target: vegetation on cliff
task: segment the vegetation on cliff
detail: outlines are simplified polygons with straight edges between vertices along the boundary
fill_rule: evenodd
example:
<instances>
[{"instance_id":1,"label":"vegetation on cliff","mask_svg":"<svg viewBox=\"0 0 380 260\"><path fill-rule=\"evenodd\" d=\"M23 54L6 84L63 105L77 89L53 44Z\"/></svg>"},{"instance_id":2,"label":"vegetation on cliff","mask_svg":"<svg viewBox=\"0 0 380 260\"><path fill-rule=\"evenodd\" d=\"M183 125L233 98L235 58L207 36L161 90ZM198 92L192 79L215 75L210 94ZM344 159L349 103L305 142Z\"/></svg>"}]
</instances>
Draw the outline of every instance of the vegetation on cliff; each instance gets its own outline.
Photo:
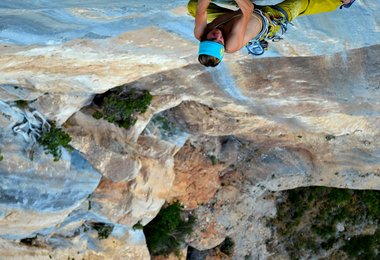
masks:
<instances>
[{"instance_id":1,"label":"vegetation on cliff","mask_svg":"<svg viewBox=\"0 0 380 260\"><path fill-rule=\"evenodd\" d=\"M184 212L182 212L182 206L177 202L176 202L160 210L158 214L151 222L144 226L143 230L145 235L148 248L151 255L167 255L173 252L177 255L179 255L180 248L181 244L185 244L185 237L191 233L193 228L193 224L195 223L195 219L192 215L188 215L186 220L184 217Z\"/></svg>"},{"instance_id":2,"label":"vegetation on cliff","mask_svg":"<svg viewBox=\"0 0 380 260\"><path fill-rule=\"evenodd\" d=\"M298 259L312 255L327 255L335 259L344 259L348 258L363 259L378 259L380 256L380 191L342 189L321 187L310 187L306 188L300 188L284 192L282 199L277 205L277 216L270 221L277 232L279 240L277 244L271 242L267 244L274 250L282 245L291 259Z\"/></svg>"},{"instance_id":3,"label":"vegetation on cliff","mask_svg":"<svg viewBox=\"0 0 380 260\"><path fill-rule=\"evenodd\" d=\"M233 240L228 235L223 242L217 247L221 250L220 251L229 256L232 256L235 244Z\"/></svg>"},{"instance_id":4,"label":"vegetation on cliff","mask_svg":"<svg viewBox=\"0 0 380 260\"><path fill-rule=\"evenodd\" d=\"M61 148L62 147L69 149L73 149L72 148L69 144L71 140L71 137L61 129L57 128L55 122L50 122L50 129L47 131L43 131L41 135L37 140L39 144L43 146L46 153L47 154L52 154L54 158L54 161L58 161L61 157L62 153Z\"/></svg>"},{"instance_id":5,"label":"vegetation on cliff","mask_svg":"<svg viewBox=\"0 0 380 260\"><path fill-rule=\"evenodd\" d=\"M138 112L139 114L145 113L150 104L152 99L152 95L146 90L140 90L132 88L126 90L120 89L100 95L94 99L94 103L98 105L98 110L93 113L93 117L97 119L104 119L119 126L127 129L135 124L136 120L135 116Z\"/></svg>"},{"instance_id":6,"label":"vegetation on cliff","mask_svg":"<svg viewBox=\"0 0 380 260\"><path fill-rule=\"evenodd\" d=\"M15 101L16 105L20 108L25 108L27 107L29 102L25 100L17 100Z\"/></svg>"},{"instance_id":7,"label":"vegetation on cliff","mask_svg":"<svg viewBox=\"0 0 380 260\"><path fill-rule=\"evenodd\" d=\"M114 225L100 222L93 222L95 223L91 223L92 228L95 229L98 233L98 238L101 239L107 239L112 232L114 228Z\"/></svg>"}]
</instances>

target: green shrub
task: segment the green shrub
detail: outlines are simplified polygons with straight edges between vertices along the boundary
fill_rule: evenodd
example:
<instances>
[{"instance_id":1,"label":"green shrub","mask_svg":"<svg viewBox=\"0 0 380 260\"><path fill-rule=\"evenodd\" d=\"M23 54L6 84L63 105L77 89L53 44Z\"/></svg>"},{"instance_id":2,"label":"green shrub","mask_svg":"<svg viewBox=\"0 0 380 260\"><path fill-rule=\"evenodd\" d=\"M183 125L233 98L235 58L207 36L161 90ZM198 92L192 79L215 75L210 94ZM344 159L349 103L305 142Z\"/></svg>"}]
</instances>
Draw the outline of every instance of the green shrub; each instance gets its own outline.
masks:
<instances>
[{"instance_id":1,"label":"green shrub","mask_svg":"<svg viewBox=\"0 0 380 260\"><path fill-rule=\"evenodd\" d=\"M67 148L67 149L71 150L72 148L69 144L71 140L71 137L66 133L62 130L56 127L55 122L50 122L51 126L50 131L44 131L37 141L43 146L46 153L47 154L52 154L54 158L54 161L58 161L61 157L62 154L61 147Z\"/></svg>"},{"instance_id":2,"label":"green shrub","mask_svg":"<svg viewBox=\"0 0 380 260\"><path fill-rule=\"evenodd\" d=\"M333 246L337 241L337 239L335 238L329 238L328 240L321 243L321 248L325 249L323 250L328 250L332 248Z\"/></svg>"},{"instance_id":3,"label":"green shrub","mask_svg":"<svg viewBox=\"0 0 380 260\"><path fill-rule=\"evenodd\" d=\"M209 155L209 159L211 160L212 165L216 165L218 160L217 161L217 157L214 155Z\"/></svg>"},{"instance_id":4,"label":"green shrub","mask_svg":"<svg viewBox=\"0 0 380 260\"><path fill-rule=\"evenodd\" d=\"M227 236L220 246L220 251L224 253L229 256L231 256L233 253L234 248L235 244L233 240L229 237Z\"/></svg>"},{"instance_id":5,"label":"green shrub","mask_svg":"<svg viewBox=\"0 0 380 260\"><path fill-rule=\"evenodd\" d=\"M340 205L345 205L351 202L352 194L349 190L345 189L331 189L331 190L329 193L329 197L330 203Z\"/></svg>"},{"instance_id":6,"label":"green shrub","mask_svg":"<svg viewBox=\"0 0 380 260\"><path fill-rule=\"evenodd\" d=\"M334 140L336 137L333 135L326 135L325 138L327 141Z\"/></svg>"},{"instance_id":7,"label":"green shrub","mask_svg":"<svg viewBox=\"0 0 380 260\"><path fill-rule=\"evenodd\" d=\"M154 219L143 228L144 233L146 238L147 245L151 255L167 255L173 252L179 255L180 246L184 241L185 237L192 232L193 225L195 221L194 217L190 215L187 221L183 220L181 216L181 205L177 202L167 207L162 209Z\"/></svg>"},{"instance_id":8,"label":"green shrub","mask_svg":"<svg viewBox=\"0 0 380 260\"><path fill-rule=\"evenodd\" d=\"M24 100L16 100L15 102L18 107L22 108L26 108L28 105L28 101Z\"/></svg>"},{"instance_id":9,"label":"green shrub","mask_svg":"<svg viewBox=\"0 0 380 260\"><path fill-rule=\"evenodd\" d=\"M35 246L37 245L36 240L37 242L37 235L33 236L35 237L30 237L24 238L20 240L20 243L28 246Z\"/></svg>"},{"instance_id":10,"label":"green shrub","mask_svg":"<svg viewBox=\"0 0 380 260\"><path fill-rule=\"evenodd\" d=\"M321 250L327 250L332 254L347 256L350 258L363 259L380 259L380 228L377 228L375 234L357 234L361 230L371 230L380 224L380 191L370 190L355 190L320 187L308 187L306 188L300 188L283 192L283 200L277 204L277 216L269 222L274 226L277 231L278 237L289 255L291 259L299 259L309 255L326 254ZM339 222L343 224L345 229L338 232L335 227ZM351 237L350 241L346 237Z\"/></svg>"},{"instance_id":11,"label":"green shrub","mask_svg":"<svg viewBox=\"0 0 380 260\"><path fill-rule=\"evenodd\" d=\"M134 225L133 228L135 230L141 230L145 227L140 223L140 221Z\"/></svg>"},{"instance_id":12,"label":"green shrub","mask_svg":"<svg viewBox=\"0 0 380 260\"><path fill-rule=\"evenodd\" d=\"M100 105L100 111L93 112L93 117L98 119L103 118L109 122L115 124L119 126L127 129L135 124L136 120L137 119L133 116L137 113L145 113L151 102L152 98L151 94L147 90L139 91L135 89L132 89L127 92L111 92L105 95Z\"/></svg>"},{"instance_id":13,"label":"green shrub","mask_svg":"<svg viewBox=\"0 0 380 260\"><path fill-rule=\"evenodd\" d=\"M163 116L156 116L155 118L154 116L154 121L160 124L160 125L163 130L168 132L169 131L173 128L175 127L175 123L172 122L167 118Z\"/></svg>"},{"instance_id":14,"label":"green shrub","mask_svg":"<svg viewBox=\"0 0 380 260\"><path fill-rule=\"evenodd\" d=\"M114 228L114 225L100 222L93 222L95 223L91 223L92 228L95 229L98 233L98 238L101 239L107 239L112 232Z\"/></svg>"},{"instance_id":15,"label":"green shrub","mask_svg":"<svg viewBox=\"0 0 380 260\"><path fill-rule=\"evenodd\" d=\"M91 197L92 199L92 194L89 194L87 198L88 202L88 210L91 210L92 208L92 204Z\"/></svg>"},{"instance_id":16,"label":"green shrub","mask_svg":"<svg viewBox=\"0 0 380 260\"><path fill-rule=\"evenodd\" d=\"M313 225L312 228L315 232L317 234L323 238L326 238L332 236L335 232L335 227L332 225L325 225L321 224L323 225Z\"/></svg>"},{"instance_id":17,"label":"green shrub","mask_svg":"<svg viewBox=\"0 0 380 260\"><path fill-rule=\"evenodd\" d=\"M343 251L347 253L350 257L356 257L354 258L360 257L360 259L375 259L376 253L374 249L376 245L375 240L373 236L365 235L361 235L353 237L349 240L346 240L346 244L342 247Z\"/></svg>"},{"instance_id":18,"label":"green shrub","mask_svg":"<svg viewBox=\"0 0 380 260\"><path fill-rule=\"evenodd\" d=\"M378 192L368 191L366 190L361 192L361 199L367 208L368 210L368 214L373 218L378 218L380 215L380 192Z\"/></svg>"},{"instance_id":19,"label":"green shrub","mask_svg":"<svg viewBox=\"0 0 380 260\"><path fill-rule=\"evenodd\" d=\"M91 115L96 119L100 119L104 117L103 113L99 112L100 111L96 111Z\"/></svg>"}]
</instances>

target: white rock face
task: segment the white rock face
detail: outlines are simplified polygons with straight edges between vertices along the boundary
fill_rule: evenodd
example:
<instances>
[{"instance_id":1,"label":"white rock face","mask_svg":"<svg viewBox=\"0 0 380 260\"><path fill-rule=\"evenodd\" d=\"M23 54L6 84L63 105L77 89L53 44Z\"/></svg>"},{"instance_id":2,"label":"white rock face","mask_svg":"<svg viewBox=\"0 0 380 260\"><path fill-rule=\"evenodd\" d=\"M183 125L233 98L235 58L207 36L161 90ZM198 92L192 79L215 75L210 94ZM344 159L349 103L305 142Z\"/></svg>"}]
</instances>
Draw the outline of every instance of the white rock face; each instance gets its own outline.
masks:
<instances>
[{"instance_id":1,"label":"white rock face","mask_svg":"<svg viewBox=\"0 0 380 260\"><path fill-rule=\"evenodd\" d=\"M23 238L35 232L40 232L62 222L66 216L91 194L98 184L101 176L83 157L80 153L76 152L70 153L63 151L62 159L58 162L53 162L52 156L46 156L41 148L33 149L28 152L25 149L27 145L24 140L20 135L14 135L10 127L15 122L11 122L7 116L9 111L3 111L0 122L2 150L3 159L0 164L1 182L0 202L1 206L1 215L0 226L2 237Z\"/></svg>"},{"instance_id":2,"label":"white rock face","mask_svg":"<svg viewBox=\"0 0 380 260\"><path fill-rule=\"evenodd\" d=\"M379 19L380 3L359 0L349 9L297 19L289 30L284 41L271 44L271 49L261 57L248 56L245 50L226 56L223 64L213 69L203 68L197 61L197 42L192 35L194 20L188 15L184 1L113 1L62 1L38 2L4 0L0 4L0 100L9 104L16 100L29 100L29 109L39 111L50 120L54 120L71 135L74 152L64 152L62 161L55 162L36 145L33 155L21 135L13 135L12 128L20 119L2 110L0 116L0 206L0 254L10 259L41 259L74 257L97 259L150 259L142 232L133 230L132 226L138 222L146 224L154 217L165 202L173 197L172 190L185 197L183 190L189 190L194 198L194 188L176 182L175 155L188 138L203 153L195 158L204 158L213 155L221 165L220 180L227 185L214 192L215 207L200 206L196 213L201 221L197 230L200 236L189 238L189 243L199 249L211 248L221 243L228 234L236 243L236 260L247 256L268 258L264 241L272 235L264 226L264 217L274 214L274 205L262 198L266 191L290 189L301 186L316 185L362 189L380 189L379 99L380 95L380 23ZM88 107L94 96L117 86L150 90L154 98L147 112L137 117L136 125L129 130L121 129L103 120L94 120ZM162 127L155 127L152 118L162 112L177 126L176 135L164 135ZM108 238L100 240L93 223L101 223L114 226ZM189 167L189 174L196 169L206 172L204 159L202 164ZM238 185L224 181L227 177L237 181ZM19 241L32 238L32 246ZM182 169L181 179L190 179ZM263 5L270 1L256 1Z\"/></svg>"}]
</instances>

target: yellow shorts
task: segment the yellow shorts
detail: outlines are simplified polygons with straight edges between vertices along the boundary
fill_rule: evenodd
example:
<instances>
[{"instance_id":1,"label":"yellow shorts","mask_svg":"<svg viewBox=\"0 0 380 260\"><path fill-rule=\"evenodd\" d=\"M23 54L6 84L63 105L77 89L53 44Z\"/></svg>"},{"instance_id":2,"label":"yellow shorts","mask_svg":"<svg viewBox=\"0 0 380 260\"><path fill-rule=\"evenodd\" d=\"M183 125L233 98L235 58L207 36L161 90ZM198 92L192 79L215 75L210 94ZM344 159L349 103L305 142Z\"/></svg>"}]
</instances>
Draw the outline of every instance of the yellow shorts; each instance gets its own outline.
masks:
<instances>
[{"instance_id":1,"label":"yellow shorts","mask_svg":"<svg viewBox=\"0 0 380 260\"><path fill-rule=\"evenodd\" d=\"M342 4L340 0L286 0L276 5L276 6L282 8L288 15L289 22L293 20L298 16L307 15L311 15L326 12L330 12L335 10ZM212 21L217 17L221 15L233 11L230 9L221 7L211 2L207 10L208 14L207 15L208 22ZM279 11L269 6L260 6L259 9L268 14L272 17L283 17L283 14ZM197 0L190 0L188 4L188 10L191 16L195 17L196 11ZM235 1L228 1L232 3Z\"/></svg>"},{"instance_id":2,"label":"yellow shorts","mask_svg":"<svg viewBox=\"0 0 380 260\"><path fill-rule=\"evenodd\" d=\"M321 13L334 11L342 4L340 0L286 0L276 5L276 6L281 8L287 13L289 22L294 20L298 16L318 14ZM277 10L269 6L265 6L260 8L263 12L267 13L272 17L280 17L284 15Z\"/></svg>"}]
</instances>

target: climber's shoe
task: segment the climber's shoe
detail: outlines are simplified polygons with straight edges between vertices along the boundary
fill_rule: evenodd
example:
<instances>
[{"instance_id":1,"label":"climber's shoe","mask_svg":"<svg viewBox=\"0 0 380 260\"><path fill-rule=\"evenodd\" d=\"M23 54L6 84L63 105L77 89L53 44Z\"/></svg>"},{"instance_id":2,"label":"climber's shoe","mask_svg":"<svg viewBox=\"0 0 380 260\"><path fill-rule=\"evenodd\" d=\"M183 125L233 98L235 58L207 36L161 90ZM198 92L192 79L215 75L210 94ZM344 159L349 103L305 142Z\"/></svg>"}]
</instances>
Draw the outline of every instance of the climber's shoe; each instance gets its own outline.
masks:
<instances>
[{"instance_id":1,"label":"climber's shoe","mask_svg":"<svg viewBox=\"0 0 380 260\"><path fill-rule=\"evenodd\" d=\"M344 6L344 8L348 8L356 1L354 0L350 0L350 2L346 4L342 4L340 7L341 10Z\"/></svg>"}]
</instances>

